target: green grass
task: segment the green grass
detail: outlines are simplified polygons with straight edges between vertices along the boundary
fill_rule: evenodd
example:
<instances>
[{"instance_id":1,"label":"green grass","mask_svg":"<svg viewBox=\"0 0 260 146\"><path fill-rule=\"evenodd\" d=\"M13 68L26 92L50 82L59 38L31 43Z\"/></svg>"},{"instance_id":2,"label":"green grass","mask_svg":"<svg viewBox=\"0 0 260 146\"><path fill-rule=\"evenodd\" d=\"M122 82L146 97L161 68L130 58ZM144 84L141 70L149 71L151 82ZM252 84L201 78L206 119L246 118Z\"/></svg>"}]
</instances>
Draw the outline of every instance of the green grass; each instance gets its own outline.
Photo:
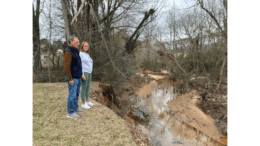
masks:
<instances>
[{"instance_id":1,"label":"green grass","mask_svg":"<svg viewBox=\"0 0 260 146\"><path fill-rule=\"evenodd\" d=\"M33 114L32 112L33 119L33 145L91 145L108 145L106 146L125 145L134 146L136 145L132 138L131 133L126 130L128 127L124 124L123 120L108 108L95 101L90 99L91 103L92 101L96 105L89 110L85 110L84 109L85 113L81 114L79 119L71 119L66 117L67 113L67 106L68 88L64 82L65 86L47 86L46 87L47 83L33 83ZM113 121L105 119L107 117L113 119ZM79 105L81 105L81 99L79 99ZM52 83L55 84L62 84L60 83ZM92 86L95 85L91 83Z\"/></svg>"}]
</instances>

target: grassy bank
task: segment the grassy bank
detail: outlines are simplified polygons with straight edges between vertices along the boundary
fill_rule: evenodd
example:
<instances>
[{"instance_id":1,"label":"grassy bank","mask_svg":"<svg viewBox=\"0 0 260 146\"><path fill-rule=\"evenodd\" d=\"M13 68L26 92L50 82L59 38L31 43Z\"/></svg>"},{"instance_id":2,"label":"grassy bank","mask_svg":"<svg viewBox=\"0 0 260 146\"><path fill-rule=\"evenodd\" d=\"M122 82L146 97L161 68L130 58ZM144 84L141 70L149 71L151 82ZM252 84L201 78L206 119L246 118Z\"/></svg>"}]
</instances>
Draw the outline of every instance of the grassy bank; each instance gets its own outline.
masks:
<instances>
[{"instance_id":1,"label":"grassy bank","mask_svg":"<svg viewBox=\"0 0 260 146\"><path fill-rule=\"evenodd\" d=\"M54 83L50 84L46 83L34 83L33 86L33 145L87 145L94 146L98 145L100 146L104 145L111 146L119 146L136 145L132 138L129 128L126 126L125 121L120 118L111 110L105 106L95 101L90 99L91 103L92 101L96 105L89 110L85 110L84 109L85 113L81 114L79 119L72 119L66 117L67 113L67 104L68 88L66 83ZM81 99L79 99L79 105L81 105ZM92 83L91 88L96 85Z\"/></svg>"}]
</instances>

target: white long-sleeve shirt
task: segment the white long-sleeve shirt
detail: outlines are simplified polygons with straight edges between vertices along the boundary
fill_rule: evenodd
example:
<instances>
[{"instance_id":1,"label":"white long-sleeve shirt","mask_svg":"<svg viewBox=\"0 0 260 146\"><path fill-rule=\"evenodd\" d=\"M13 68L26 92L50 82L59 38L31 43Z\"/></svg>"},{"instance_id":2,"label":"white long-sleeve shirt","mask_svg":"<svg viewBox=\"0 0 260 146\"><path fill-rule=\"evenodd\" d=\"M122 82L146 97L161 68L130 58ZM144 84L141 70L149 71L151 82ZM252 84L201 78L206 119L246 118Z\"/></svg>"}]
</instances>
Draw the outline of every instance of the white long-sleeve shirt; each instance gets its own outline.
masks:
<instances>
[{"instance_id":1,"label":"white long-sleeve shirt","mask_svg":"<svg viewBox=\"0 0 260 146\"><path fill-rule=\"evenodd\" d=\"M82 64L82 74L83 72L82 76L84 76L84 72L91 73L92 73L93 64L93 60L91 58L88 53L82 52L79 53L79 54L81 58Z\"/></svg>"}]
</instances>

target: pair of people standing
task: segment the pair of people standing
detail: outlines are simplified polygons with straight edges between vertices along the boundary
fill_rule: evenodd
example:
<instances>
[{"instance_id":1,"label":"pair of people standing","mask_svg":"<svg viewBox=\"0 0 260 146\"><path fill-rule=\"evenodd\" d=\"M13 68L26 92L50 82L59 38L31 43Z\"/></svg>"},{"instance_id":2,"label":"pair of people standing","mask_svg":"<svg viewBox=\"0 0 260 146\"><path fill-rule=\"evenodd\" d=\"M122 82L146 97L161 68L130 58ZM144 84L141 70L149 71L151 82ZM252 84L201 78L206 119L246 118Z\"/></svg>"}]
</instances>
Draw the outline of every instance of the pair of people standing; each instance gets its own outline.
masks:
<instances>
[{"instance_id":1,"label":"pair of people standing","mask_svg":"<svg viewBox=\"0 0 260 146\"><path fill-rule=\"evenodd\" d=\"M86 109L90 109L90 105L91 106L95 105L89 101L89 90L91 78L91 74L93 66L93 61L89 55L90 51L88 42L83 42L80 48L80 51L77 49L79 45L79 41L77 37L71 36L69 39L70 44L65 51L64 56L64 66L66 77L66 81L68 81L68 87L69 93L67 102L67 106L68 112L67 117L72 118L79 118L79 115L75 114L77 113L84 113L84 111L79 109L78 106L78 97L80 93L80 86L82 85L81 97L82 101L82 107Z\"/></svg>"}]
</instances>

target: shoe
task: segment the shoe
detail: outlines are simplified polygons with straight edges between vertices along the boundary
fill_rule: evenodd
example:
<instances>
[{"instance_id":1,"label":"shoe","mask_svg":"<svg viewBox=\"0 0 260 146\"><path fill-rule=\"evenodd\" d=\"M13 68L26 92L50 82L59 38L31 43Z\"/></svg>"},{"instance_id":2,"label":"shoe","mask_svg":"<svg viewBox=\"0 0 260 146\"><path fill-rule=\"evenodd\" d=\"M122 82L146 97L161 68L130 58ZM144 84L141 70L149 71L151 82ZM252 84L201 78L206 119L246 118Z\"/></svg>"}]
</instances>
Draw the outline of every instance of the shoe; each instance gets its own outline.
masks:
<instances>
[{"instance_id":1,"label":"shoe","mask_svg":"<svg viewBox=\"0 0 260 146\"><path fill-rule=\"evenodd\" d=\"M67 117L76 119L80 117L80 116L75 113L71 113L73 114L67 114Z\"/></svg>"},{"instance_id":2,"label":"shoe","mask_svg":"<svg viewBox=\"0 0 260 146\"><path fill-rule=\"evenodd\" d=\"M90 106L92 106L96 104L92 103L89 101L90 102L85 102Z\"/></svg>"},{"instance_id":3,"label":"shoe","mask_svg":"<svg viewBox=\"0 0 260 146\"><path fill-rule=\"evenodd\" d=\"M89 104L84 103L86 104L82 104L81 107L85 109L90 109L91 107L87 105Z\"/></svg>"},{"instance_id":4,"label":"shoe","mask_svg":"<svg viewBox=\"0 0 260 146\"><path fill-rule=\"evenodd\" d=\"M84 111L82 110L78 110L80 109L74 111L77 113L84 113Z\"/></svg>"}]
</instances>

